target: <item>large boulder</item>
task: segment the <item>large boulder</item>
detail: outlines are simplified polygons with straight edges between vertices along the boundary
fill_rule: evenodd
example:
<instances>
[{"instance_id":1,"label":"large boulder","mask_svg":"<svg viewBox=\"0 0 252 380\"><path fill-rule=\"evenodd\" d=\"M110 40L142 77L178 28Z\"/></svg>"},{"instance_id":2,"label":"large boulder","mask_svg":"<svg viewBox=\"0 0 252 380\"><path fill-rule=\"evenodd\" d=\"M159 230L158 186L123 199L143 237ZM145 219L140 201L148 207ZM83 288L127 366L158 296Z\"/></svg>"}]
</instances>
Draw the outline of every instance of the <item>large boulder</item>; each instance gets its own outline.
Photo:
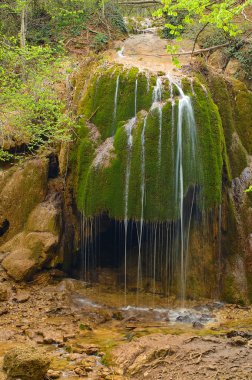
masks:
<instances>
[{"instance_id":1,"label":"large boulder","mask_svg":"<svg viewBox=\"0 0 252 380\"><path fill-rule=\"evenodd\" d=\"M27 232L28 231L45 232L49 232L55 235L59 234L61 225L60 215L60 211L58 207L52 202L43 202L35 207L29 216L26 227Z\"/></svg>"},{"instance_id":2,"label":"large boulder","mask_svg":"<svg viewBox=\"0 0 252 380\"><path fill-rule=\"evenodd\" d=\"M3 267L11 277L18 281L26 280L30 279L35 272L40 269L54 257L58 242L58 236L48 232L22 232L9 241L3 246L0 249L1 253L9 253L2 262Z\"/></svg>"},{"instance_id":3,"label":"large boulder","mask_svg":"<svg viewBox=\"0 0 252 380\"><path fill-rule=\"evenodd\" d=\"M40 380L44 379L47 372L49 368L50 363L50 359L46 356L45 352L39 350L31 346L23 346L21 347L17 347L12 349L5 354L3 365L3 369L6 371L8 379L13 379L17 378L23 380Z\"/></svg>"},{"instance_id":4,"label":"large boulder","mask_svg":"<svg viewBox=\"0 0 252 380\"><path fill-rule=\"evenodd\" d=\"M18 167L14 166L7 170L0 170L0 245L9 240L23 229L29 215L36 205L44 201L47 189L48 165L48 159L44 158L38 158L34 159L28 160Z\"/></svg>"},{"instance_id":5,"label":"large boulder","mask_svg":"<svg viewBox=\"0 0 252 380\"><path fill-rule=\"evenodd\" d=\"M62 224L61 215L61 204L59 199L52 194L47 196L45 201L38 204L33 208L27 217L22 230L6 242L0 248L0 260L2 261L2 265L9 275L17 281L27 280L31 278L34 273L46 266L52 266L49 264L53 261L54 264L58 262L57 253L58 246Z\"/></svg>"}]
</instances>

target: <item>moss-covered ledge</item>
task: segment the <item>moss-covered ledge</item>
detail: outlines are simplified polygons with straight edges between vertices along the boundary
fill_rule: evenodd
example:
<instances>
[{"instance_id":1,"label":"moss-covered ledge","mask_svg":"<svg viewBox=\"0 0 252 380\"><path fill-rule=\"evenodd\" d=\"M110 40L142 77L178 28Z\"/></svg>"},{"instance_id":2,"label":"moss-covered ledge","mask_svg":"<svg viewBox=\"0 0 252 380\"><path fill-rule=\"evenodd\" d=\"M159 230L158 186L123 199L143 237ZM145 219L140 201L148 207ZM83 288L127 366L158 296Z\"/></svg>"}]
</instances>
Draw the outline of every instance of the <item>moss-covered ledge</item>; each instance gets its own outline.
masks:
<instances>
[{"instance_id":1,"label":"moss-covered ledge","mask_svg":"<svg viewBox=\"0 0 252 380\"><path fill-rule=\"evenodd\" d=\"M96 68L88 83L85 82L85 90L83 96L78 105L78 111L81 118L80 141L74 151L73 156L73 161L75 169L75 187L78 208L90 217L106 212L112 218L123 220L125 212L125 175L128 162L127 157L129 153L127 143L127 134L125 128L129 119L133 119L137 110L137 115L132 132L133 144L131 151L128 208L127 213L128 217L134 220L139 220L142 215L142 196L141 192L142 180L141 164L142 156L142 138L144 125L146 121L144 139L145 161L145 169L144 178L145 188L143 217L147 221L161 221L177 219L179 210L176 204L175 162L176 158L177 124L179 94L175 84L173 94L175 103L172 105L169 80L163 76L162 104L162 128L160 133L160 108L152 106L154 88L157 78L148 73L140 72L136 68L126 69L116 65L106 69ZM191 186L197 184L201 190L201 208L208 209L213 208L221 202L223 163L229 167L224 136L221 119L217 108L212 99L210 91L195 78L191 86L191 79L184 78L182 83L185 93L190 96L194 110L197 133L197 170L193 171L190 165L187 135L184 135L184 152L183 156L184 184L183 192L185 196ZM112 137L113 153L108 165L94 166L94 161L100 146ZM101 136L95 140L91 138L88 125L91 121ZM161 139L161 154L159 151Z\"/></svg>"}]
</instances>

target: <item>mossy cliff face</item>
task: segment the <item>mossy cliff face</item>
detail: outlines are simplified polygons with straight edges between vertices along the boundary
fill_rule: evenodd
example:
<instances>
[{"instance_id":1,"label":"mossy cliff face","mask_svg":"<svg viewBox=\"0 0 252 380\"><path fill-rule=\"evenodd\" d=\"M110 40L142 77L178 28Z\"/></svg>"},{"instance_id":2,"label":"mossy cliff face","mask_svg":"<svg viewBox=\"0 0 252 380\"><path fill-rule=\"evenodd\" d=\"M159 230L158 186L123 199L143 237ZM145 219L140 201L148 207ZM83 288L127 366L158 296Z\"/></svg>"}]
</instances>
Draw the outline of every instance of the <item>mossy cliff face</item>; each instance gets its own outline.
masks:
<instances>
[{"instance_id":1,"label":"mossy cliff face","mask_svg":"<svg viewBox=\"0 0 252 380\"><path fill-rule=\"evenodd\" d=\"M232 178L238 177L248 164L248 160L247 155L252 153L252 121L251 117L252 107L252 93L247 88L244 83L234 79L228 78L209 72L205 79L211 91L214 101L218 108L221 117L225 138L230 166L230 173Z\"/></svg>"},{"instance_id":2,"label":"mossy cliff face","mask_svg":"<svg viewBox=\"0 0 252 380\"><path fill-rule=\"evenodd\" d=\"M144 206L144 220L149 221L162 221L178 219L178 207L176 207L176 180L177 131L179 100L177 87L173 84L174 100L171 99L170 84L167 78L163 78L162 103L158 106L152 106L153 93L157 78L140 72L136 69L124 70L120 67L116 66L104 71L96 69L77 108L81 119L80 141L74 154L76 170L76 192L78 208L90 217L106 212L110 217L123 220L125 212L125 181L129 154L130 156L130 176L129 180L128 217L138 221L141 217L142 156L144 148L145 159L144 178L145 193ZM195 80L193 89L188 81L184 80L182 86L191 98L196 124L197 145L195 152L197 164L193 164L187 120L182 121L185 126L182 130L183 148L183 193L186 194L190 186L197 184L200 189L200 208L211 209L221 202L222 162L226 159L224 137L219 113L209 94L201 85L199 81ZM132 131L132 147L129 152L127 131L129 120L134 117ZM110 149L110 154L104 166L105 149ZM96 130L98 138L92 139L92 129Z\"/></svg>"},{"instance_id":3,"label":"mossy cliff face","mask_svg":"<svg viewBox=\"0 0 252 380\"><path fill-rule=\"evenodd\" d=\"M248 155L251 151L251 121L247 110L252 109L250 92L240 82L224 78L210 73L192 78L182 78L180 86L170 82L168 77L160 77L162 84L162 96L158 103L153 104L158 78L149 73L139 72L136 68L128 69L116 65L105 69L97 66L89 69L83 83L80 76L76 83L78 97L74 98L80 119L79 141L73 152L73 160L75 195L78 209L89 219L105 213L109 218L121 221L125 219L136 221L143 219L145 223L179 222L181 209L180 210L178 191L178 134L179 116L182 95L179 86L190 100L193 110L196 132L195 148L193 153L188 117L184 113L182 125L182 155L184 211L189 208L193 193L194 201L189 248L186 295L190 297L211 296L219 295L227 301L246 302L250 293L251 259L249 233L252 220L248 202L238 195L245 191L244 183L249 184L249 176L242 171L248 166ZM233 179L240 176L241 190L235 190ZM126 184L128 174L128 189Z\"/></svg>"},{"instance_id":4,"label":"mossy cliff face","mask_svg":"<svg viewBox=\"0 0 252 380\"><path fill-rule=\"evenodd\" d=\"M251 153L252 135L252 94L247 88L244 83L232 78L223 77L212 72L208 72L202 80L208 84L215 102L218 108L221 117L227 150L228 160L230 168L229 182L225 171L223 178L222 219L222 276L221 280L222 284L222 295L224 299L230 302L247 302L252 296L251 277L252 279L252 266L251 231L252 227L250 194L245 193L246 188L250 186L252 182L251 163L250 157Z\"/></svg>"}]
</instances>

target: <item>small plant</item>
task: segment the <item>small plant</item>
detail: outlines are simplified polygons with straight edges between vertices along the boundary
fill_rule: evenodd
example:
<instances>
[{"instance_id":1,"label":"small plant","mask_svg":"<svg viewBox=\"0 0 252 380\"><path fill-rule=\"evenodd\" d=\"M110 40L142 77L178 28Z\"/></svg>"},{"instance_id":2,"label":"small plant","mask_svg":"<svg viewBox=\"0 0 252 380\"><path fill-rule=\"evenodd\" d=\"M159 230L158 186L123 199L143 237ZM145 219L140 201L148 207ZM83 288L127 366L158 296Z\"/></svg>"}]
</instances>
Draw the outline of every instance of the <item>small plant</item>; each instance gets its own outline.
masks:
<instances>
[{"instance_id":1,"label":"small plant","mask_svg":"<svg viewBox=\"0 0 252 380\"><path fill-rule=\"evenodd\" d=\"M251 185L244 191L247 193L248 193L252 192L252 185Z\"/></svg>"},{"instance_id":2,"label":"small plant","mask_svg":"<svg viewBox=\"0 0 252 380\"><path fill-rule=\"evenodd\" d=\"M85 324L82 324L82 322L79 326L80 330L85 331L91 331L92 329L89 325Z\"/></svg>"},{"instance_id":3,"label":"small plant","mask_svg":"<svg viewBox=\"0 0 252 380\"><path fill-rule=\"evenodd\" d=\"M104 49L106 46L109 40L108 36L102 33L97 33L97 34L94 39L92 46L97 52L98 52Z\"/></svg>"}]
</instances>

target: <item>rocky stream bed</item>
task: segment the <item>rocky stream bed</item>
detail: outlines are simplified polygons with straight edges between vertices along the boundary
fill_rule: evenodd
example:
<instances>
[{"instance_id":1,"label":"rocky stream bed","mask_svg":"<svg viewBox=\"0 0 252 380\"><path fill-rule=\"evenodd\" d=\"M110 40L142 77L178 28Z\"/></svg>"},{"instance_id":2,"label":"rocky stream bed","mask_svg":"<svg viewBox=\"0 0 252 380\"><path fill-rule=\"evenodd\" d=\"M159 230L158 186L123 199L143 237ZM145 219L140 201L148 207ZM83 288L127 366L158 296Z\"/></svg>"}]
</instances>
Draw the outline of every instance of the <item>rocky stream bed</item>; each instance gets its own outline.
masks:
<instances>
[{"instance_id":1,"label":"rocky stream bed","mask_svg":"<svg viewBox=\"0 0 252 380\"><path fill-rule=\"evenodd\" d=\"M217 302L203 300L197 303L189 302L183 309L173 300L156 296L145 294L145 300L150 305L143 307L140 294L138 307L134 306L133 295L129 294L127 300L132 306L125 306L123 293L116 292L110 287L90 286L80 281L63 278L61 272L55 270L37 275L33 282L25 284L12 282L2 273L1 280L0 305L0 365L6 369L0 371L0 380L6 379L6 371L9 377L22 378L22 371L30 370L27 379L43 379L40 371L42 367L47 371L46 375L47 379L178 379L252 379L252 308L235 305L227 305ZM13 358L4 359L4 355L13 348L17 349ZM151 307L152 301L157 305Z\"/></svg>"}]
</instances>

